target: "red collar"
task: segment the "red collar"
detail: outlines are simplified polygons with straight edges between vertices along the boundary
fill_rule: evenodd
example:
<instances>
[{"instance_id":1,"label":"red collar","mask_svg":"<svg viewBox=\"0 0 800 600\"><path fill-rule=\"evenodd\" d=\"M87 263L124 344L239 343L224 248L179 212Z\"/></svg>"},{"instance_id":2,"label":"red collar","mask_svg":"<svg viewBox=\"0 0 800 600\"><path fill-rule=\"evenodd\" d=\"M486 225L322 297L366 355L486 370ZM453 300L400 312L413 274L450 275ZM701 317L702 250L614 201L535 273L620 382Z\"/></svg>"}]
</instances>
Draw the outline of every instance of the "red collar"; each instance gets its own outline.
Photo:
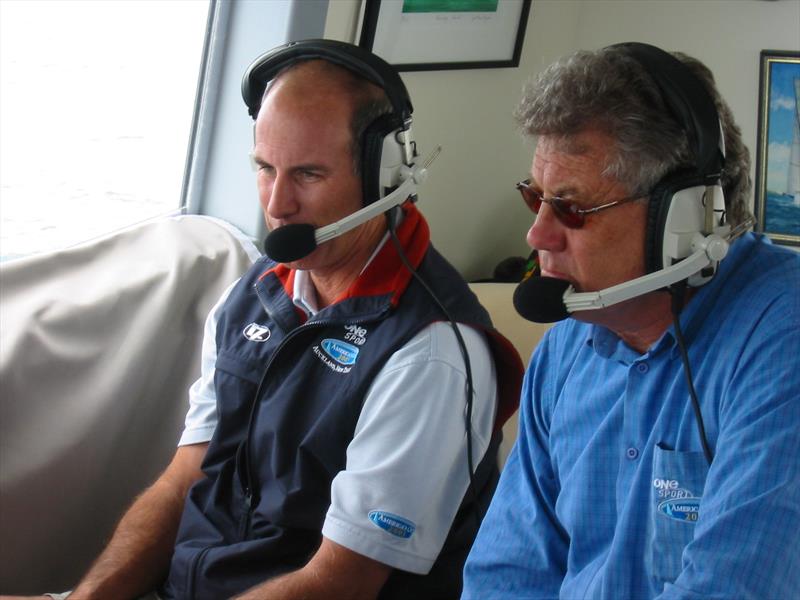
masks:
<instances>
[{"instance_id":1,"label":"red collar","mask_svg":"<svg viewBox=\"0 0 800 600\"><path fill-rule=\"evenodd\" d=\"M404 265L392 241L387 240L377 255L353 284L336 302L349 298L392 294L391 305L396 307L412 276L410 272ZM413 204L407 203L403 206L404 218L397 231L397 236L410 264L417 269L429 245L429 229L426 221Z\"/></svg>"},{"instance_id":2,"label":"red collar","mask_svg":"<svg viewBox=\"0 0 800 600\"><path fill-rule=\"evenodd\" d=\"M335 303L340 302L348 298L392 294L391 303L395 307L410 281L411 273L404 265L391 240L387 240L365 270ZM429 246L430 236L429 228L424 218L413 204L407 202L402 207L404 214L402 222L397 231L397 236L410 264L417 269ZM281 263L262 273L260 280L272 273L280 280L288 297L293 297L295 271Z\"/></svg>"}]
</instances>

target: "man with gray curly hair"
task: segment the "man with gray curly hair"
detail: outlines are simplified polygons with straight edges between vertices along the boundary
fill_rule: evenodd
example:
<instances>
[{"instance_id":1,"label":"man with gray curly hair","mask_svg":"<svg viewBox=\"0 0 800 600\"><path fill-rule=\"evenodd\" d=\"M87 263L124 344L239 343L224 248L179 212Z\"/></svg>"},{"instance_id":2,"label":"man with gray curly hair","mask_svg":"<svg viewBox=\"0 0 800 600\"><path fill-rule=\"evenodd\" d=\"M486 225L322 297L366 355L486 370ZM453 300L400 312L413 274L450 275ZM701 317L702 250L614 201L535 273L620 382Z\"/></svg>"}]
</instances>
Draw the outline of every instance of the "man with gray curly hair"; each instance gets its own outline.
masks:
<instances>
[{"instance_id":1,"label":"man with gray curly hair","mask_svg":"<svg viewBox=\"0 0 800 600\"><path fill-rule=\"evenodd\" d=\"M750 225L750 157L730 109L717 92L711 71L694 58L641 44L621 44L594 51L580 51L549 66L527 89L516 114L524 132L538 138L529 178L517 186L535 217L526 240L538 253L539 280L559 280L558 305L572 293L595 292L657 276L668 289L646 290L592 309L576 309L547 333L531 358L522 392L519 436L465 567L463 599L505 598L790 598L800 589L800 557L795 538L800 528L800 335L800 255L747 230ZM671 264L661 260L669 237L679 238L663 208L704 214L713 227L694 234L691 248ZM701 243L719 234L728 254L681 281L664 280ZM685 193L696 199L685 208Z\"/></svg>"}]
</instances>

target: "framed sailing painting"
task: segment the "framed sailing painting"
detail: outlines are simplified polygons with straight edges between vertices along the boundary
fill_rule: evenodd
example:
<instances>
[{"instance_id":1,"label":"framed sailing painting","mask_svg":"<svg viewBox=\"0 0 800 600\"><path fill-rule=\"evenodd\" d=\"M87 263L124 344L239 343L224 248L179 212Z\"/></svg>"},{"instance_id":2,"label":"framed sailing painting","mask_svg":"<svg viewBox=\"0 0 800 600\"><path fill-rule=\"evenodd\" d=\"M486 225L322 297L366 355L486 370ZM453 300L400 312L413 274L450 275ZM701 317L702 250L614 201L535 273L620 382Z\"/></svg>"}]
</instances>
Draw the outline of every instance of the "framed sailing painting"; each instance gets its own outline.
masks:
<instances>
[{"instance_id":1,"label":"framed sailing painting","mask_svg":"<svg viewBox=\"0 0 800 600\"><path fill-rule=\"evenodd\" d=\"M758 222L757 230L765 232L775 243L800 246L800 52L762 50L760 65L758 139L756 174L755 211Z\"/></svg>"}]
</instances>

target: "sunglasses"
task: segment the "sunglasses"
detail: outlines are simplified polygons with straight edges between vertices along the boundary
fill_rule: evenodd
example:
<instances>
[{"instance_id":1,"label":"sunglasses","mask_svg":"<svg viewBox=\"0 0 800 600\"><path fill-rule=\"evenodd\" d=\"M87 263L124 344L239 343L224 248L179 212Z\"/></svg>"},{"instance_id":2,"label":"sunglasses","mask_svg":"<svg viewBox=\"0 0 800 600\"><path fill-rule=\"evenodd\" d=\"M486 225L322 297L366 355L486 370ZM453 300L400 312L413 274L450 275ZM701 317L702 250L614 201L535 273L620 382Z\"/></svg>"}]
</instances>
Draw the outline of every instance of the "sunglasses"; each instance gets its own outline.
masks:
<instances>
[{"instance_id":1,"label":"sunglasses","mask_svg":"<svg viewBox=\"0 0 800 600\"><path fill-rule=\"evenodd\" d=\"M542 203L548 204L559 221L568 228L579 229L585 224L586 215L595 213L641 198L641 196L628 197L587 209L579 208L575 202L559 197L545 198L543 194L530 187L530 178L515 184L527 206L535 215L539 213Z\"/></svg>"}]
</instances>

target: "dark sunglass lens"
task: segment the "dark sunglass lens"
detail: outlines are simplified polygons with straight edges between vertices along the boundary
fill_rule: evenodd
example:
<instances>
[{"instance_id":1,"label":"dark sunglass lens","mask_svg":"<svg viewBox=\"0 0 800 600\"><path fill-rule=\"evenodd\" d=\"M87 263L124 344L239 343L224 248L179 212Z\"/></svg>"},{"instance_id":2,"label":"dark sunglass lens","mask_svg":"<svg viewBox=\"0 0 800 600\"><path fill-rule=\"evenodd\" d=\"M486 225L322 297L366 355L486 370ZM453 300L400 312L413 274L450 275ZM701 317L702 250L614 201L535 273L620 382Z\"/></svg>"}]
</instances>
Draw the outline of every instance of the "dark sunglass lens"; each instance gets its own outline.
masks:
<instances>
[{"instance_id":1,"label":"dark sunglass lens","mask_svg":"<svg viewBox=\"0 0 800 600\"><path fill-rule=\"evenodd\" d=\"M580 228L584 223L584 215L577 212L577 207L572 202L558 198L551 199L551 206L561 222L568 227L573 228Z\"/></svg>"},{"instance_id":2,"label":"dark sunglass lens","mask_svg":"<svg viewBox=\"0 0 800 600\"><path fill-rule=\"evenodd\" d=\"M541 195L536 192L528 186L524 184L520 184L518 187L525 203L531 211L538 214L538 212L541 206Z\"/></svg>"}]
</instances>

